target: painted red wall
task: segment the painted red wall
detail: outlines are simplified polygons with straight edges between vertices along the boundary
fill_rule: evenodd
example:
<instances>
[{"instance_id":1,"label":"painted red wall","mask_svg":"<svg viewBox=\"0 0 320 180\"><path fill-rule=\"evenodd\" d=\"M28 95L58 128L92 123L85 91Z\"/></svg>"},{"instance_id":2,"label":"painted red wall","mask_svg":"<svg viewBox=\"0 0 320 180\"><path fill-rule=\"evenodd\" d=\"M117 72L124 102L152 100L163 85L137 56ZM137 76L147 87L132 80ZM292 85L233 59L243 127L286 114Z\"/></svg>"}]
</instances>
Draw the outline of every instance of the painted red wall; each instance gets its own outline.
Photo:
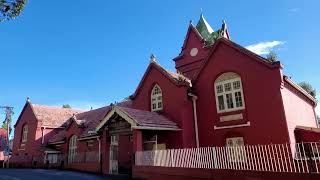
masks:
<instances>
[{"instance_id":1,"label":"painted red wall","mask_svg":"<svg viewBox=\"0 0 320 180\"><path fill-rule=\"evenodd\" d=\"M286 82L284 86L281 90L285 112L288 128L291 143L295 143L295 138L294 131L297 126L303 126L312 127L316 128L317 126L316 118L314 110L314 106L308 101L305 98L301 97L301 93L297 93L295 89L288 84Z\"/></svg>"},{"instance_id":2,"label":"painted red wall","mask_svg":"<svg viewBox=\"0 0 320 180\"><path fill-rule=\"evenodd\" d=\"M187 77L191 79L194 79L196 74L199 70L201 66L203 60L207 55L209 51L209 48L205 48L204 45L203 41L199 38L199 35L197 35L195 28L191 26L189 26L188 33L186 39L185 45L182 50L182 56L176 59L175 61L176 69L180 72L181 72ZM198 52L197 56L194 56L194 57L190 55L190 52L192 48L197 48Z\"/></svg>"},{"instance_id":3,"label":"painted red wall","mask_svg":"<svg viewBox=\"0 0 320 180\"><path fill-rule=\"evenodd\" d=\"M163 111L160 113L165 116L176 123L184 130L170 133L169 137L172 141L168 146L169 148L190 147L194 146L195 142L194 134L193 117L192 103L187 96L187 87L183 86L178 86L171 81L161 73L157 68L151 67L143 82L139 89L137 94L133 100L132 104L133 108L151 111L151 92L154 85L158 84L162 90L163 96Z\"/></svg>"},{"instance_id":4,"label":"painted red wall","mask_svg":"<svg viewBox=\"0 0 320 180\"><path fill-rule=\"evenodd\" d=\"M199 76L195 85L195 91L199 98L197 102L198 112L199 132L200 142L201 146L224 146L227 137L240 136L244 137L245 144L258 144L281 143L288 142L289 140L284 113L282 105L282 99L280 91L280 87L282 80L282 76L281 69L277 68L270 68L264 64L258 62L251 57L244 54L224 43L220 41L213 54ZM240 75L244 92L245 110L233 113L243 113L245 120L235 121L225 123L221 123L219 119L221 115L217 113L216 107L214 85L216 78L224 72L234 72ZM242 124L250 120L251 127L240 127L236 128L215 130L214 126L221 126Z\"/></svg>"}]
</instances>

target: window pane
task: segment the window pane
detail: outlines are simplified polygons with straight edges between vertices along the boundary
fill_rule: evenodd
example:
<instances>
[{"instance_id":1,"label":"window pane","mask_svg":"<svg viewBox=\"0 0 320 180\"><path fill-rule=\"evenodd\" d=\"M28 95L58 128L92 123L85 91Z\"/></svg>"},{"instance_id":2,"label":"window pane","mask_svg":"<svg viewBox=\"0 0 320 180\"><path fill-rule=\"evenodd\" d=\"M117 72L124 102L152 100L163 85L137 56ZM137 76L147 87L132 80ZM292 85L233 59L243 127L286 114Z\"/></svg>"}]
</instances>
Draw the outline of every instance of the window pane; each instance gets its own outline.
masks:
<instances>
[{"instance_id":1,"label":"window pane","mask_svg":"<svg viewBox=\"0 0 320 180\"><path fill-rule=\"evenodd\" d=\"M158 102L158 108L161 109L162 107L162 102Z\"/></svg>"},{"instance_id":2,"label":"window pane","mask_svg":"<svg viewBox=\"0 0 320 180\"><path fill-rule=\"evenodd\" d=\"M231 83L227 83L225 84L224 85L226 93L227 91L231 91Z\"/></svg>"},{"instance_id":3,"label":"window pane","mask_svg":"<svg viewBox=\"0 0 320 180\"><path fill-rule=\"evenodd\" d=\"M218 102L219 110L224 110L225 109L224 104L224 99L222 95L220 96L218 96Z\"/></svg>"},{"instance_id":4,"label":"window pane","mask_svg":"<svg viewBox=\"0 0 320 180\"><path fill-rule=\"evenodd\" d=\"M229 109L235 108L234 107L232 99L232 94L230 93L228 94L226 94L227 106L228 110Z\"/></svg>"},{"instance_id":5,"label":"window pane","mask_svg":"<svg viewBox=\"0 0 320 180\"><path fill-rule=\"evenodd\" d=\"M243 105L242 101L242 97L241 92L235 92L236 107L242 107Z\"/></svg>"},{"instance_id":6,"label":"window pane","mask_svg":"<svg viewBox=\"0 0 320 180\"><path fill-rule=\"evenodd\" d=\"M237 81L233 82L233 89L236 90L240 89L240 81Z\"/></svg>"},{"instance_id":7,"label":"window pane","mask_svg":"<svg viewBox=\"0 0 320 180\"><path fill-rule=\"evenodd\" d=\"M216 85L216 89L217 93L222 93L223 91L223 86L222 85L218 85L217 87Z\"/></svg>"}]
</instances>

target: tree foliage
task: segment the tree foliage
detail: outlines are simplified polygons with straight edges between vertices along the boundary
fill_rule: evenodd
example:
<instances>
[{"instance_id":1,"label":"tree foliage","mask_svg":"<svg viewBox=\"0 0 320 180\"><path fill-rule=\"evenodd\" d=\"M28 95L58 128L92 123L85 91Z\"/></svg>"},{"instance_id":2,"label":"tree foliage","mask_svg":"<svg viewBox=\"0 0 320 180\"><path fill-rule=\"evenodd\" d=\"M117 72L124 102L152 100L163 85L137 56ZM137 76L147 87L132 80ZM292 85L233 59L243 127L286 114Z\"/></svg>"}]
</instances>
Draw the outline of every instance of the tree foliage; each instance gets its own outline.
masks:
<instances>
[{"instance_id":1,"label":"tree foliage","mask_svg":"<svg viewBox=\"0 0 320 180\"><path fill-rule=\"evenodd\" d=\"M303 81L304 82L300 82L298 85L302 88L312 96L315 98L316 96L316 90L314 89L310 83Z\"/></svg>"},{"instance_id":2,"label":"tree foliage","mask_svg":"<svg viewBox=\"0 0 320 180\"><path fill-rule=\"evenodd\" d=\"M273 62L279 61L277 54L273 51L270 51L266 58L268 61Z\"/></svg>"},{"instance_id":3,"label":"tree foliage","mask_svg":"<svg viewBox=\"0 0 320 180\"><path fill-rule=\"evenodd\" d=\"M65 104L61 107L66 108L70 108L72 107L68 104Z\"/></svg>"},{"instance_id":4,"label":"tree foliage","mask_svg":"<svg viewBox=\"0 0 320 180\"><path fill-rule=\"evenodd\" d=\"M26 0L0 0L0 22L7 20L13 19L20 15L20 14L24 8L25 4L26 4Z\"/></svg>"}]
</instances>

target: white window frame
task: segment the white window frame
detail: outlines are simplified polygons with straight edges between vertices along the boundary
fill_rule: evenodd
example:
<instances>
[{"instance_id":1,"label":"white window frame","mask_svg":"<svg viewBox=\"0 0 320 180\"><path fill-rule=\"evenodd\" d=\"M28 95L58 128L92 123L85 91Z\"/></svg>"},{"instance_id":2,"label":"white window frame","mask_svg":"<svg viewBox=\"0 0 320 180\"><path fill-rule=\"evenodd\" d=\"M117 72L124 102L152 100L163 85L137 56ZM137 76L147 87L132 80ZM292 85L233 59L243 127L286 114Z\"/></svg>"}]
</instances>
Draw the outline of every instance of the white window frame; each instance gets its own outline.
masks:
<instances>
[{"instance_id":1,"label":"white window frame","mask_svg":"<svg viewBox=\"0 0 320 180\"><path fill-rule=\"evenodd\" d=\"M154 112L163 110L163 101L162 90L159 85L157 85L157 84L153 86L151 93L151 99L150 97L151 105L151 111ZM157 88L158 88L160 92L161 93L155 94L154 93L154 92L156 89ZM161 107L159 107L159 103L161 103ZM155 103L156 107L154 108L153 106Z\"/></svg>"},{"instance_id":2,"label":"white window frame","mask_svg":"<svg viewBox=\"0 0 320 180\"><path fill-rule=\"evenodd\" d=\"M242 137L234 137L230 138L226 138L226 145L227 151L229 155L227 156L230 162L246 162L246 154L244 142L244 138ZM242 144L240 145L236 142L240 141L238 140L242 141ZM227 142L231 141L232 143L231 145Z\"/></svg>"},{"instance_id":3,"label":"white window frame","mask_svg":"<svg viewBox=\"0 0 320 180\"><path fill-rule=\"evenodd\" d=\"M214 86L215 91L216 107L218 113L230 112L234 111L241 110L245 109L244 95L242 86L242 82L240 77L236 77L238 78L234 78L215 83ZM242 107L236 107L236 101L235 94L236 92L240 92L241 94ZM233 108L228 108L227 104L227 100L226 95L231 93L232 95ZM220 110L219 105L218 96L222 96L221 95L223 96L224 104L224 110ZM240 82L240 89L234 90L233 85L234 81L235 82L238 81ZM224 85L228 83L232 84L231 85L231 91L226 92L225 90L225 86ZM222 93L218 93L217 90L217 88L220 84L223 88L223 92Z\"/></svg>"},{"instance_id":4,"label":"white window frame","mask_svg":"<svg viewBox=\"0 0 320 180\"><path fill-rule=\"evenodd\" d=\"M75 158L77 153L77 139L78 139L76 135L74 135L70 138L69 145L68 159L68 163L72 163L75 162Z\"/></svg>"},{"instance_id":5,"label":"white window frame","mask_svg":"<svg viewBox=\"0 0 320 180\"><path fill-rule=\"evenodd\" d=\"M22 142L27 142L28 136L28 125L24 125L23 127L22 134Z\"/></svg>"}]
</instances>

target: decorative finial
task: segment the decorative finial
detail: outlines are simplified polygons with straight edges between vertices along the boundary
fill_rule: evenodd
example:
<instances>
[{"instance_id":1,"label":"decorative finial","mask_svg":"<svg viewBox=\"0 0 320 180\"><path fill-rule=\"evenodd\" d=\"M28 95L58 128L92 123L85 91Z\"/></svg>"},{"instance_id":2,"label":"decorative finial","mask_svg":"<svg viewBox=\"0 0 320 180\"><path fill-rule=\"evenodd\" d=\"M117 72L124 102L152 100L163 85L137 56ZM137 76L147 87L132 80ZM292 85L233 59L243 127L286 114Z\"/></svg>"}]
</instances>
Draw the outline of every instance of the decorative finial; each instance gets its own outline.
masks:
<instances>
[{"instance_id":1,"label":"decorative finial","mask_svg":"<svg viewBox=\"0 0 320 180\"><path fill-rule=\"evenodd\" d=\"M156 58L154 54L151 54L150 59L150 63L152 63L156 62Z\"/></svg>"},{"instance_id":2,"label":"decorative finial","mask_svg":"<svg viewBox=\"0 0 320 180\"><path fill-rule=\"evenodd\" d=\"M26 99L27 102L30 102L30 98L28 96Z\"/></svg>"},{"instance_id":3,"label":"decorative finial","mask_svg":"<svg viewBox=\"0 0 320 180\"><path fill-rule=\"evenodd\" d=\"M189 20L189 24L191 25L192 24L192 20Z\"/></svg>"},{"instance_id":4,"label":"decorative finial","mask_svg":"<svg viewBox=\"0 0 320 180\"><path fill-rule=\"evenodd\" d=\"M203 9L201 8L200 7L201 15L203 14Z\"/></svg>"}]
</instances>

